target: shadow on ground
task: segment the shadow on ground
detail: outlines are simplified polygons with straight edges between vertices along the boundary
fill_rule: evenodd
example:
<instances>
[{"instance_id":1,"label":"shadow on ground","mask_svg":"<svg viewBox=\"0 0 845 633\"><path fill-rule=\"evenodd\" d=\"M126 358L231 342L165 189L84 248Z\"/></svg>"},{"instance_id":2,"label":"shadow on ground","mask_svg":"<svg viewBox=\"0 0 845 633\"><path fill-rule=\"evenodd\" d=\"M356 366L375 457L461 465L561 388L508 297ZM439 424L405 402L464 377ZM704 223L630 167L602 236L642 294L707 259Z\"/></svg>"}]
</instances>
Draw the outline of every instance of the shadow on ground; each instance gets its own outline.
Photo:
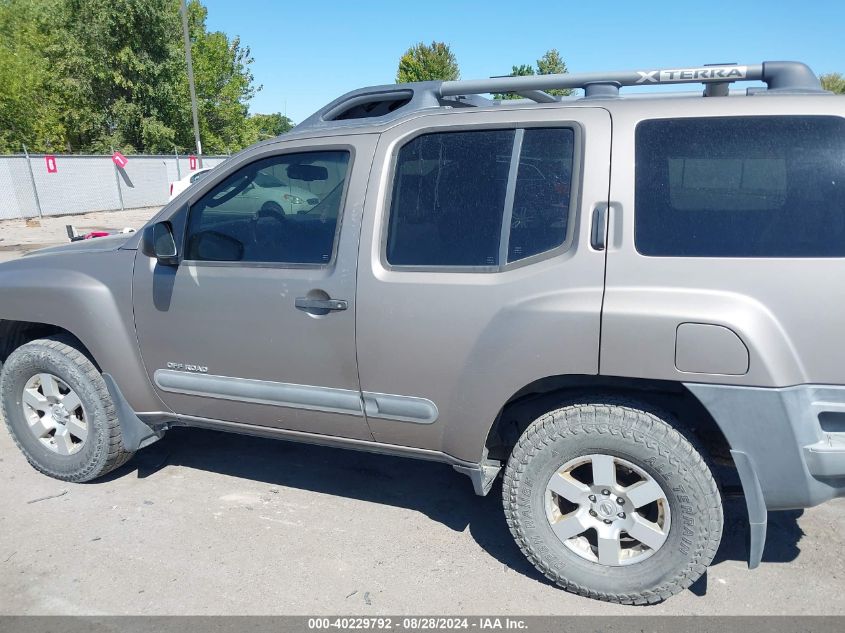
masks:
<instances>
[{"instance_id":1,"label":"shadow on ground","mask_svg":"<svg viewBox=\"0 0 845 633\"><path fill-rule=\"evenodd\" d=\"M108 479L128 476L135 471L142 479L172 464L261 482L415 510L457 532L468 528L473 538L485 551L512 570L543 583L549 582L527 562L511 537L503 516L499 484L486 498L476 497L468 479L445 464L205 430L176 428L170 431L162 440L142 451L128 464L111 475ZM764 562L783 563L794 560L800 553L798 545L803 533L797 523L802 511L770 513ZM725 505L725 529L721 546L713 564L728 560L747 561L747 520L743 498L728 498ZM690 588L697 596L706 594L707 575Z\"/></svg>"}]
</instances>

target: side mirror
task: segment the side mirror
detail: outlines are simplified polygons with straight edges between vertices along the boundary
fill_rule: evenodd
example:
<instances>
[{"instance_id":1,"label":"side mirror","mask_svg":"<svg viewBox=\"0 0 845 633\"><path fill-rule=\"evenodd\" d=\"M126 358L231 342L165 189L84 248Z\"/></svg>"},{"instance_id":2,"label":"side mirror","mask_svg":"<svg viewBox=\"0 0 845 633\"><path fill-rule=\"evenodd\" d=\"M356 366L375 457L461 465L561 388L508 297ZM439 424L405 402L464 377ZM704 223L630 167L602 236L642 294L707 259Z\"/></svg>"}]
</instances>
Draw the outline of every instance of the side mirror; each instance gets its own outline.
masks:
<instances>
[{"instance_id":1,"label":"side mirror","mask_svg":"<svg viewBox=\"0 0 845 633\"><path fill-rule=\"evenodd\" d=\"M143 232L140 246L143 254L149 257L153 257L157 259L159 263L163 265L174 266L178 265L179 261L176 244L172 227L169 222L160 222L146 227Z\"/></svg>"}]
</instances>

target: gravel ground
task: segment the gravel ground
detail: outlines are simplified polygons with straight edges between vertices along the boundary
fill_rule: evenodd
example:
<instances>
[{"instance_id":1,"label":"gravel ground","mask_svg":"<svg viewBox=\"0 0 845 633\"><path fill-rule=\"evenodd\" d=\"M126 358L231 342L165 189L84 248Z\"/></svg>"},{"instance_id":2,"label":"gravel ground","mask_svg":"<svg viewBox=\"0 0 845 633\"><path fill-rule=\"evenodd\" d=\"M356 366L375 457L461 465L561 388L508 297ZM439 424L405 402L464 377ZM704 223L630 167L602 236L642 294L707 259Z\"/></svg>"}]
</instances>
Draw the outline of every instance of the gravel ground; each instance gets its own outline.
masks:
<instances>
[{"instance_id":1,"label":"gravel ground","mask_svg":"<svg viewBox=\"0 0 845 633\"><path fill-rule=\"evenodd\" d=\"M772 513L764 563L750 572L743 561L746 550L742 501L729 500L727 531L714 566L692 589L654 607L620 607L573 596L552 586L527 563L511 539L503 518L498 485L488 498L476 498L467 479L444 465L208 431L177 429L104 480L87 484L69 484L49 479L30 468L5 432L0 433L0 574L0 614L587 614L845 614L845 566L842 560L845 498L802 512Z\"/></svg>"},{"instance_id":2,"label":"gravel ground","mask_svg":"<svg viewBox=\"0 0 845 633\"><path fill-rule=\"evenodd\" d=\"M0 220L0 261L13 259L27 252L49 246L68 242L65 226L72 223L81 235L98 230L119 231L126 227L138 229L146 223L153 215L159 211L161 207L153 207L123 211L99 212L82 215L55 217L48 217L35 221L37 225L23 220Z\"/></svg>"},{"instance_id":3,"label":"gravel ground","mask_svg":"<svg viewBox=\"0 0 845 633\"><path fill-rule=\"evenodd\" d=\"M439 464L197 430L176 429L104 480L87 484L65 484L31 470L3 428L0 437L0 614L598 614L845 614L845 531L845 498L809 510L771 514L764 562L756 571L747 571L743 501L727 501L727 524L722 546L708 574L691 589L659 606L633 608L610 605L570 595L551 585L522 558L503 520L499 486L486 498L475 497L468 479ZM27 227L24 221L0 221L0 261L40 246L65 242L64 225L73 222L81 231L141 226L157 209L44 219L40 228Z\"/></svg>"}]
</instances>

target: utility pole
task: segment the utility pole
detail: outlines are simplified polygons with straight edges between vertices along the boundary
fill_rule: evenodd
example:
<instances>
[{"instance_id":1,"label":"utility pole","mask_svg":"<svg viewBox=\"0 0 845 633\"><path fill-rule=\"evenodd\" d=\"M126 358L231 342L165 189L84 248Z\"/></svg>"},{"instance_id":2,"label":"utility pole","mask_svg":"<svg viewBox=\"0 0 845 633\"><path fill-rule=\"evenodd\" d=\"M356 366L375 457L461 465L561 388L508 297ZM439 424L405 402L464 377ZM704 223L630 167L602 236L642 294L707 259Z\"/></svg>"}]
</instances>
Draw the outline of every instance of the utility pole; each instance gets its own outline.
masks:
<instances>
[{"instance_id":1,"label":"utility pole","mask_svg":"<svg viewBox=\"0 0 845 633\"><path fill-rule=\"evenodd\" d=\"M38 213L39 218L42 218L43 216L41 205L37 190L34 174L32 167L30 158L27 147L25 145L22 145L27 162L28 168L36 206Z\"/></svg>"},{"instance_id":2,"label":"utility pole","mask_svg":"<svg viewBox=\"0 0 845 633\"><path fill-rule=\"evenodd\" d=\"M187 73L189 85L192 113L193 124L198 162L199 169L203 167L202 158L202 149L200 137L196 96L191 51L191 47L188 23L186 0L181 0L181 12L185 52L187 64Z\"/></svg>"}]
</instances>

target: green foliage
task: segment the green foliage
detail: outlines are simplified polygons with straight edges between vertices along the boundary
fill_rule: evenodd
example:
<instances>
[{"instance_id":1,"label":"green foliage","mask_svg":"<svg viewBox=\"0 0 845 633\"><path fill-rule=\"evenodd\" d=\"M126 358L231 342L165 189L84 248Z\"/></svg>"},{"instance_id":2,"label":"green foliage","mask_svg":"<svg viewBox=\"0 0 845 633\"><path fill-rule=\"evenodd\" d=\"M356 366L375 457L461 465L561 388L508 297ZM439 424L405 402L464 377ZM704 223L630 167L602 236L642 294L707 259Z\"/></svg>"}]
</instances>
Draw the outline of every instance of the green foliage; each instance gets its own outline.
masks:
<instances>
[{"instance_id":1,"label":"green foliage","mask_svg":"<svg viewBox=\"0 0 845 633\"><path fill-rule=\"evenodd\" d=\"M254 79L249 66L253 63L249 48L242 46L238 36L231 39L221 32L207 32L205 23L208 10L196 0L189 2L189 31L191 35L194 74L199 113L201 138L204 153L223 153L242 148L256 141L255 131L248 119L248 102L261 87L254 87ZM181 86L180 93L185 98L182 112L186 114L185 124L179 128L188 132L185 136L179 137L178 144L188 147L193 146L187 74L180 76Z\"/></svg>"},{"instance_id":2,"label":"green foliage","mask_svg":"<svg viewBox=\"0 0 845 633\"><path fill-rule=\"evenodd\" d=\"M820 76L821 83L823 88L837 94L845 94L845 76L840 73L829 73Z\"/></svg>"},{"instance_id":3,"label":"green foliage","mask_svg":"<svg viewBox=\"0 0 845 633\"><path fill-rule=\"evenodd\" d=\"M174 43L179 30L179 16L171 0L66 0L55 3L55 12L44 20L56 36L48 47L48 55L53 61L53 84L63 101L62 115L68 132L69 147L75 151L107 152L114 145L127 152L140 151L158 152L173 149L166 142L174 137L178 116L178 104L175 93L183 62Z\"/></svg>"},{"instance_id":4,"label":"green foliage","mask_svg":"<svg viewBox=\"0 0 845 633\"><path fill-rule=\"evenodd\" d=\"M401 58L399 64L396 77L396 83L403 83L433 80L457 80L460 75L456 59L448 44L434 41L429 46L421 42L409 48Z\"/></svg>"},{"instance_id":5,"label":"green foliage","mask_svg":"<svg viewBox=\"0 0 845 633\"><path fill-rule=\"evenodd\" d=\"M60 101L50 85L50 61L45 52L50 37L40 27L39 12L30 0L0 0L0 97L0 152L21 152L24 142L31 151L39 152L62 147L66 139L65 125L60 116Z\"/></svg>"},{"instance_id":6,"label":"green foliage","mask_svg":"<svg viewBox=\"0 0 845 633\"><path fill-rule=\"evenodd\" d=\"M174 145L183 151L194 147L179 0L0 0L0 148L0 152L19 152L23 142L33 151L109 152L113 147L125 152L172 153ZM248 102L258 90L250 69L253 60L249 48L222 32L207 32L206 10L198 0L187 3L203 151L207 153L235 151L258 140L256 124L248 117Z\"/></svg>"},{"instance_id":7,"label":"green foliage","mask_svg":"<svg viewBox=\"0 0 845 633\"><path fill-rule=\"evenodd\" d=\"M510 76L527 76L536 74L532 66L527 64L523 64L521 65L512 67L512 71Z\"/></svg>"},{"instance_id":8,"label":"green foliage","mask_svg":"<svg viewBox=\"0 0 845 633\"><path fill-rule=\"evenodd\" d=\"M557 49L549 49L537 62L537 74L541 75L556 74L564 74L568 72L566 64ZM557 96L566 96L571 95L573 91L570 89L552 89L547 91L551 94Z\"/></svg>"},{"instance_id":9,"label":"green foliage","mask_svg":"<svg viewBox=\"0 0 845 633\"><path fill-rule=\"evenodd\" d=\"M256 140L261 140L275 137L287 132L293 128L293 122L286 116L279 113L271 114L255 114L250 117Z\"/></svg>"},{"instance_id":10,"label":"green foliage","mask_svg":"<svg viewBox=\"0 0 845 633\"><path fill-rule=\"evenodd\" d=\"M533 67L528 64L523 64L518 66L516 65L512 66L512 72L507 76L528 76L536 74ZM497 93L493 95L495 99L505 100L516 99L520 99L521 97L514 93Z\"/></svg>"},{"instance_id":11,"label":"green foliage","mask_svg":"<svg viewBox=\"0 0 845 633\"><path fill-rule=\"evenodd\" d=\"M568 72L567 66L556 49L549 49L536 63L536 70L532 66L524 64L512 67L512 72L507 76L543 75L552 74L562 74ZM557 96L567 96L574 92L570 89L549 89L547 93ZM514 93L496 93L493 98L504 100L522 98Z\"/></svg>"}]
</instances>

